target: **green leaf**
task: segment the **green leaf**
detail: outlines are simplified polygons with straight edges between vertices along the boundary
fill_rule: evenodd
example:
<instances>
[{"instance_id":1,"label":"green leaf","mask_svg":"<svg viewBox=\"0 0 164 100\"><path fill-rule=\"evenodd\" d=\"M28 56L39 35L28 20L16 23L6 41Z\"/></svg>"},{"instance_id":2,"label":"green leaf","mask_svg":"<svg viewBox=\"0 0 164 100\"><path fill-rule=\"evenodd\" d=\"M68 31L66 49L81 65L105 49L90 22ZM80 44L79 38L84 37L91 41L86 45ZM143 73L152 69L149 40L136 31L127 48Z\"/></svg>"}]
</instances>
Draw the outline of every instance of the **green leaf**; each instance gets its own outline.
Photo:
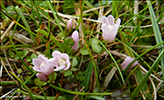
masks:
<instances>
[{"instance_id":1,"label":"green leaf","mask_svg":"<svg viewBox=\"0 0 164 100\"><path fill-rule=\"evenodd\" d=\"M80 51L81 54L84 55L88 55L89 53L86 46L82 47L82 49Z\"/></svg>"},{"instance_id":2,"label":"green leaf","mask_svg":"<svg viewBox=\"0 0 164 100\"><path fill-rule=\"evenodd\" d=\"M22 69L20 68L18 68L17 72L18 74L22 73Z\"/></svg>"},{"instance_id":3,"label":"green leaf","mask_svg":"<svg viewBox=\"0 0 164 100\"><path fill-rule=\"evenodd\" d=\"M23 56L26 56L27 55L29 51L27 50L23 50L22 53L23 51Z\"/></svg>"},{"instance_id":4,"label":"green leaf","mask_svg":"<svg viewBox=\"0 0 164 100\"><path fill-rule=\"evenodd\" d=\"M74 50L73 51L72 47L74 44L75 43L72 38L66 38L62 44L63 44L63 48L65 52L66 51L67 54L71 54Z\"/></svg>"},{"instance_id":5,"label":"green leaf","mask_svg":"<svg viewBox=\"0 0 164 100\"><path fill-rule=\"evenodd\" d=\"M65 70L64 76L66 77L72 75L72 71L68 70L66 72Z\"/></svg>"},{"instance_id":6,"label":"green leaf","mask_svg":"<svg viewBox=\"0 0 164 100\"><path fill-rule=\"evenodd\" d=\"M102 47L99 45L95 45L97 44L91 46L94 52L95 51L97 53L101 53L102 51Z\"/></svg>"},{"instance_id":7,"label":"green leaf","mask_svg":"<svg viewBox=\"0 0 164 100\"><path fill-rule=\"evenodd\" d=\"M89 40L90 45L95 45L96 43L96 45L100 43L96 40L98 39L92 38Z\"/></svg>"},{"instance_id":8,"label":"green leaf","mask_svg":"<svg viewBox=\"0 0 164 100\"><path fill-rule=\"evenodd\" d=\"M72 68L71 71L76 71L77 69L76 68Z\"/></svg>"},{"instance_id":9,"label":"green leaf","mask_svg":"<svg viewBox=\"0 0 164 100\"><path fill-rule=\"evenodd\" d=\"M91 61L90 61L87 68L85 76L84 84L85 88L85 90L86 92L89 86L90 79L93 68L93 65Z\"/></svg>"},{"instance_id":10,"label":"green leaf","mask_svg":"<svg viewBox=\"0 0 164 100\"><path fill-rule=\"evenodd\" d=\"M35 78L34 83L37 85L44 86L48 83L46 82L44 82L39 79L40 78Z\"/></svg>"},{"instance_id":11,"label":"green leaf","mask_svg":"<svg viewBox=\"0 0 164 100\"><path fill-rule=\"evenodd\" d=\"M37 58L37 56L34 52L33 54L32 52L31 59L36 58Z\"/></svg>"},{"instance_id":12,"label":"green leaf","mask_svg":"<svg viewBox=\"0 0 164 100\"><path fill-rule=\"evenodd\" d=\"M72 63L72 67L76 66L78 63L77 58L75 57L73 57Z\"/></svg>"},{"instance_id":13,"label":"green leaf","mask_svg":"<svg viewBox=\"0 0 164 100\"><path fill-rule=\"evenodd\" d=\"M49 80L49 81L53 81L56 80L57 76L57 74L58 73L54 72L52 74L48 76Z\"/></svg>"},{"instance_id":14,"label":"green leaf","mask_svg":"<svg viewBox=\"0 0 164 100\"><path fill-rule=\"evenodd\" d=\"M9 51L9 56L13 58L15 53L13 51Z\"/></svg>"}]
</instances>

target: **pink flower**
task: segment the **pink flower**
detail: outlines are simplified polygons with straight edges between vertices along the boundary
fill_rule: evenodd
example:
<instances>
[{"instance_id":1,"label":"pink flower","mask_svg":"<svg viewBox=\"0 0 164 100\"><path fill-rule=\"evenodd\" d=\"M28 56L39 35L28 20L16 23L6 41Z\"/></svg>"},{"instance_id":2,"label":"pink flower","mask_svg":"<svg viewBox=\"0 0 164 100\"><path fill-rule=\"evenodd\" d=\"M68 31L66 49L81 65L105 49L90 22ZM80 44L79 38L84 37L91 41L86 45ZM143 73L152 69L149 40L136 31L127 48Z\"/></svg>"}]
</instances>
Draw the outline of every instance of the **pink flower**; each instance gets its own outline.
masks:
<instances>
[{"instance_id":1,"label":"pink flower","mask_svg":"<svg viewBox=\"0 0 164 100\"><path fill-rule=\"evenodd\" d=\"M122 70L125 70L127 67L135 58L132 58L129 56L127 57L126 58L122 64L121 63ZM128 72L134 67L138 64L138 61L136 61L127 69L127 73Z\"/></svg>"},{"instance_id":2,"label":"pink flower","mask_svg":"<svg viewBox=\"0 0 164 100\"><path fill-rule=\"evenodd\" d=\"M72 27L72 19L70 19L67 23L67 30L71 29Z\"/></svg>"},{"instance_id":3,"label":"pink flower","mask_svg":"<svg viewBox=\"0 0 164 100\"><path fill-rule=\"evenodd\" d=\"M73 38L74 42L75 42L73 46L72 45L72 49L77 50L78 48L79 36L78 31L74 31L72 34L71 38Z\"/></svg>"},{"instance_id":4,"label":"pink flower","mask_svg":"<svg viewBox=\"0 0 164 100\"><path fill-rule=\"evenodd\" d=\"M41 73L37 73L36 76L42 81L46 82L48 80L48 76L45 76L45 75Z\"/></svg>"},{"instance_id":5,"label":"pink flower","mask_svg":"<svg viewBox=\"0 0 164 100\"><path fill-rule=\"evenodd\" d=\"M65 53L61 53L58 51L54 51L52 54L53 58L51 59L53 59L53 63L56 68L55 70L54 68L54 71L58 71L64 69L62 70L67 70L70 66L71 64L69 60L69 56Z\"/></svg>"},{"instance_id":6,"label":"pink flower","mask_svg":"<svg viewBox=\"0 0 164 100\"><path fill-rule=\"evenodd\" d=\"M46 76L49 76L53 71L53 65L54 67L52 60L50 60L44 56L43 55L39 55L38 58L34 58L32 61L33 65L34 65L33 69L36 71L40 72Z\"/></svg>"},{"instance_id":7,"label":"pink flower","mask_svg":"<svg viewBox=\"0 0 164 100\"><path fill-rule=\"evenodd\" d=\"M107 41L108 41L109 44L111 42L114 41L116 35L121 22L121 20L119 17L116 21L116 23L115 25L114 18L112 15L110 15L106 18L104 15L102 18L102 26L101 26L103 33L102 35L104 40Z\"/></svg>"}]
</instances>

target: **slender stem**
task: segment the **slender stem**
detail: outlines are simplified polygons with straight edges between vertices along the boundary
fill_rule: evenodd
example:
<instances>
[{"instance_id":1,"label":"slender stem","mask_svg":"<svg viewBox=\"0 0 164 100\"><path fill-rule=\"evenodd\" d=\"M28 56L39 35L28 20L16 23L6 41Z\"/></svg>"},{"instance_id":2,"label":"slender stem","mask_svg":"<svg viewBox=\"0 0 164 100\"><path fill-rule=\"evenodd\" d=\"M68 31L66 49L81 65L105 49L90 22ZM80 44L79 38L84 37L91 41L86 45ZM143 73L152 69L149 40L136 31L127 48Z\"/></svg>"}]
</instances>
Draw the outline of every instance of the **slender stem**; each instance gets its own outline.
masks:
<instances>
[{"instance_id":1,"label":"slender stem","mask_svg":"<svg viewBox=\"0 0 164 100\"><path fill-rule=\"evenodd\" d=\"M93 58L92 54L89 48L87 38L86 40L85 32L83 24L83 15L82 11L83 7L82 8L83 2L82 0L78 1L80 2L80 19L83 33L84 37L84 41L90 56L94 67L95 73L97 84L98 92L100 92L99 85L98 73L95 62Z\"/></svg>"},{"instance_id":2,"label":"slender stem","mask_svg":"<svg viewBox=\"0 0 164 100\"><path fill-rule=\"evenodd\" d=\"M84 93L72 91L68 90L55 86L51 84L48 85L57 90L59 90L66 93L80 95L94 95L92 96L101 95L112 95L112 92L104 93Z\"/></svg>"},{"instance_id":3,"label":"slender stem","mask_svg":"<svg viewBox=\"0 0 164 100\"><path fill-rule=\"evenodd\" d=\"M35 99L32 94L28 88L16 75L11 72L12 75L21 83L28 92L33 100L35 100Z\"/></svg>"},{"instance_id":4,"label":"slender stem","mask_svg":"<svg viewBox=\"0 0 164 100\"><path fill-rule=\"evenodd\" d=\"M99 42L108 53L111 57L115 64L120 74L121 78L123 82L123 85L125 83L122 73L117 63L112 55L103 43L99 40L93 35L92 34L93 37L99 41Z\"/></svg>"}]
</instances>

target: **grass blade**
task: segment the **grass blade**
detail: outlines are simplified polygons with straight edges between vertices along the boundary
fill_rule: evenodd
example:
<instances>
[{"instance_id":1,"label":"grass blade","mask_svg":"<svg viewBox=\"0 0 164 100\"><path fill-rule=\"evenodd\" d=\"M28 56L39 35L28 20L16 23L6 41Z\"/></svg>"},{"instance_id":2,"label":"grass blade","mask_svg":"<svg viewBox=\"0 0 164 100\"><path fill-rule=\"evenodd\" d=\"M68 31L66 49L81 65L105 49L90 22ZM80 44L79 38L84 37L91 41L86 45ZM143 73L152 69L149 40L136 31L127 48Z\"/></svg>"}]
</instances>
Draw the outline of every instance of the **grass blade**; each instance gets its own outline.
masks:
<instances>
[{"instance_id":1,"label":"grass blade","mask_svg":"<svg viewBox=\"0 0 164 100\"><path fill-rule=\"evenodd\" d=\"M35 99L32 94L28 88L16 75L11 72L12 75L21 83L28 92L33 100L35 100Z\"/></svg>"},{"instance_id":2,"label":"grass blade","mask_svg":"<svg viewBox=\"0 0 164 100\"><path fill-rule=\"evenodd\" d=\"M21 57L19 53L16 49L14 44L10 36L9 37L10 41L15 51L19 58L22 62L25 67L31 72L33 73L33 72L27 65Z\"/></svg>"},{"instance_id":3,"label":"grass blade","mask_svg":"<svg viewBox=\"0 0 164 100\"><path fill-rule=\"evenodd\" d=\"M65 35L63 30L58 19L56 14L55 13L54 9L51 4L50 1L46 1L47 3L48 5L49 3L49 6L55 18L55 20L57 23L60 29L63 34L64 38L67 36Z\"/></svg>"},{"instance_id":4,"label":"grass blade","mask_svg":"<svg viewBox=\"0 0 164 100\"><path fill-rule=\"evenodd\" d=\"M15 8L17 12L21 18L27 29L31 31L30 27L27 22L24 16L18 6L15 7ZM34 37L31 33L30 36L33 41L34 39Z\"/></svg>"},{"instance_id":5,"label":"grass blade","mask_svg":"<svg viewBox=\"0 0 164 100\"><path fill-rule=\"evenodd\" d=\"M162 51L159 55L155 61L146 75L144 76L139 84L132 93L132 97L134 98L138 95L139 91L143 88L143 86L147 81L150 75L153 71L157 64L158 64L164 53L164 50L162 50Z\"/></svg>"},{"instance_id":6,"label":"grass blade","mask_svg":"<svg viewBox=\"0 0 164 100\"><path fill-rule=\"evenodd\" d=\"M111 57L115 64L120 74L121 78L123 82L124 85L125 81L123 77L122 73L117 63L112 55L108 50L104 44L98 39L93 35L92 34L93 37L99 41L99 42L108 53Z\"/></svg>"},{"instance_id":7,"label":"grass blade","mask_svg":"<svg viewBox=\"0 0 164 100\"><path fill-rule=\"evenodd\" d=\"M160 30L159 31L159 26L158 26L155 14L151 4L152 3L148 0L147 0L147 4L150 5L151 5L151 6L149 6L150 15L152 24L153 24L153 30L155 35L155 39L157 43L159 43L163 42ZM164 73L164 55L161 59L161 64L162 72ZM164 46L163 45L163 44L159 46L159 48ZM163 75L163 80L164 78L164 74ZM158 51L161 52L161 51L162 50Z\"/></svg>"}]
</instances>

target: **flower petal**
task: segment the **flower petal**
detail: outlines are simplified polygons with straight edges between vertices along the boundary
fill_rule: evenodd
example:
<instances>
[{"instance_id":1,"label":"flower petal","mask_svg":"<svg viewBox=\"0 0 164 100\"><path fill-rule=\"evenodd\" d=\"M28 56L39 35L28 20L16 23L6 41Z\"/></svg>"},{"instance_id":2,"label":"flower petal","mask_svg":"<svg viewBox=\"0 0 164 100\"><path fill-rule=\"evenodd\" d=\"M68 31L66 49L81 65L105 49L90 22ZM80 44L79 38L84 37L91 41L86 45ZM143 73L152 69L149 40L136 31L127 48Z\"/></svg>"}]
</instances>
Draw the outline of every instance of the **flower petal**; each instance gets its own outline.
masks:
<instances>
[{"instance_id":1,"label":"flower petal","mask_svg":"<svg viewBox=\"0 0 164 100\"><path fill-rule=\"evenodd\" d=\"M41 72L42 73L45 75L50 76L48 75L52 74L53 70L53 67L51 66L43 65L41 68L40 66Z\"/></svg>"},{"instance_id":2,"label":"flower petal","mask_svg":"<svg viewBox=\"0 0 164 100\"><path fill-rule=\"evenodd\" d=\"M116 21L116 23L119 27L120 26L121 20L119 17Z\"/></svg>"},{"instance_id":3,"label":"flower petal","mask_svg":"<svg viewBox=\"0 0 164 100\"><path fill-rule=\"evenodd\" d=\"M61 53L58 51L54 51L52 54L53 58L56 59L60 59L61 57Z\"/></svg>"},{"instance_id":4,"label":"flower petal","mask_svg":"<svg viewBox=\"0 0 164 100\"><path fill-rule=\"evenodd\" d=\"M63 53L62 55L62 59L63 57L66 61L67 66L66 67L64 70L66 70L70 67L71 63L70 64L69 56L65 53Z\"/></svg>"},{"instance_id":5,"label":"flower petal","mask_svg":"<svg viewBox=\"0 0 164 100\"><path fill-rule=\"evenodd\" d=\"M109 25L109 21L108 20L104 15L101 20L102 20L102 24L104 24Z\"/></svg>"},{"instance_id":6,"label":"flower petal","mask_svg":"<svg viewBox=\"0 0 164 100\"><path fill-rule=\"evenodd\" d=\"M33 70L40 72L40 70L41 72L40 67L35 67L34 65Z\"/></svg>"},{"instance_id":7,"label":"flower petal","mask_svg":"<svg viewBox=\"0 0 164 100\"><path fill-rule=\"evenodd\" d=\"M107 18L109 22L109 24L113 26L114 24L115 26L114 21L114 17L111 15L110 14Z\"/></svg>"},{"instance_id":8,"label":"flower petal","mask_svg":"<svg viewBox=\"0 0 164 100\"><path fill-rule=\"evenodd\" d=\"M53 70L55 71L58 71L63 69L67 66L63 65L59 67L55 67L57 68Z\"/></svg>"},{"instance_id":9,"label":"flower petal","mask_svg":"<svg viewBox=\"0 0 164 100\"><path fill-rule=\"evenodd\" d=\"M43 55L39 55L38 58L39 60L45 63L48 61L48 58Z\"/></svg>"},{"instance_id":10,"label":"flower petal","mask_svg":"<svg viewBox=\"0 0 164 100\"><path fill-rule=\"evenodd\" d=\"M70 19L67 23L67 30L71 29L72 27L72 19Z\"/></svg>"},{"instance_id":11,"label":"flower petal","mask_svg":"<svg viewBox=\"0 0 164 100\"><path fill-rule=\"evenodd\" d=\"M79 36L78 31L74 31L72 34L71 38L73 38L74 42L75 42L73 46L72 45L72 49L77 50L78 48Z\"/></svg>"},{"instance_id":12,"label":"flower petal","mask_svg":"<svg viewBox=\"0 0 164 100\"><path fill-rule=\"evenodd\" d=\"M37 58L33 58L32 62L34 66L39 67L41 66L39 65L43 62Z\"/></svg>"},{"instance_id":13,"label":"flower petal","mask_svg":"<svg viewBox=\"0 0 164 100\"><path fill-rule=\"evenodd\" d=\"M118 29L117 28L119 27L114 27L110 32L108 35L109 39L108 38L108 43L113 42L117 34Z\"/></svg>"},{"instance_id":14,"label":"flower petal","mask_svg":"<svg viewBox=\"0 0 164 100\"><path fill-rule=\"evenodd\" d=\"M45 83L48 79L48 77L41 73L37 73L36 75L41 81L45 81Z\"/></svg>"},{"instance_id":15,"label":"flower petal","mask_svg":"<svg viewBox=\"0 0 164 100\"><path fill-rule=\"evenodd\" d=\"M129 56L127 57L126 58L122 64L121 63L122 70L125 70L127 67L135 58L132 58ZM129 72L130 70L138 64L138 61L135 61L128 69L127 71Z\"/></svg>"},{"instance_id":16,"label":"flower petal","mask_svg":"<svg viewBox=\"0 0 164 100\"><path fill-rule=\"evenodd\" d=\"M102 29L103 33L102 36L104 40L104 41L108 41L110 37L110 29L108 25L104 24L102 25Z\"/></svg>"}]
</instances>

